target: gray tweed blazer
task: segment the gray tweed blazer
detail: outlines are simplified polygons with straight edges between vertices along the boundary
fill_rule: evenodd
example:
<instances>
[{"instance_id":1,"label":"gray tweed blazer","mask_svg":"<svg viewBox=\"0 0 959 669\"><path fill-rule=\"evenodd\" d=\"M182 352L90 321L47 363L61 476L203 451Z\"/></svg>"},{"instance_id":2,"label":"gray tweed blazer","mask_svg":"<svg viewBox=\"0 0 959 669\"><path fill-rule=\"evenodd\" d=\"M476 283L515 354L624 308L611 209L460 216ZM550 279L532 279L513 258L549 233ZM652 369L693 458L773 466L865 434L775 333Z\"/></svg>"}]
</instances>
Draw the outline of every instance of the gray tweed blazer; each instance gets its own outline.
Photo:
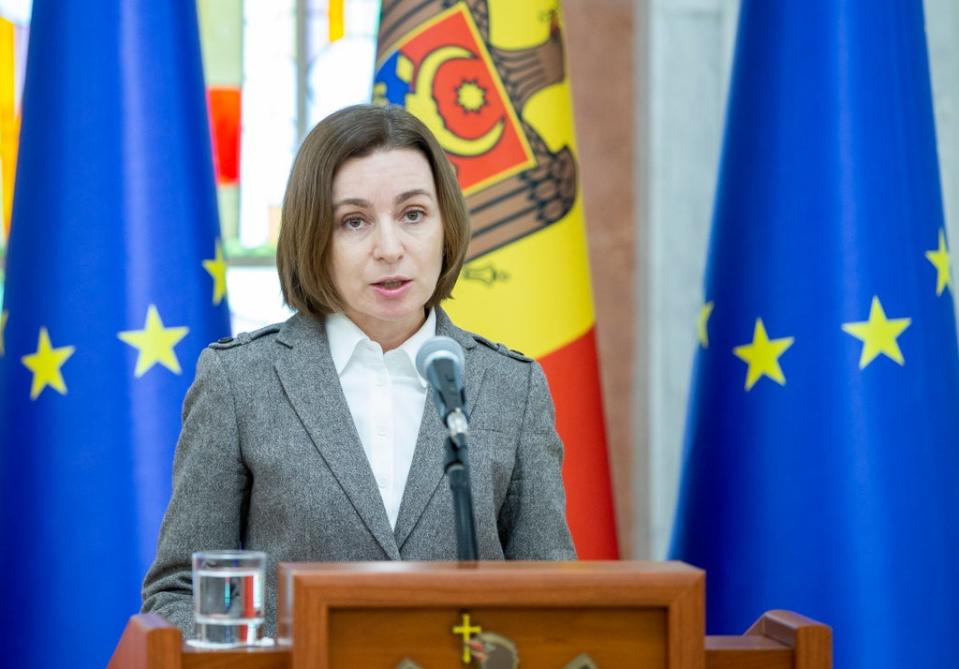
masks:
<instances>
[{"instance_id":1,"label":"gray tweed blazer","mask_svg":"<svg viewBox=\"0 0 959 669\"><path fill-rule=\"evenodd\" d=\"M142 612L156 612L189 634L192 630L191 552L241 547L267 552L266 634L274 635L276 611L276 564L281 561L456 560L452 497L443 471L445 431L429 396L426 401L412 463L394 531L391 526L336 374L322 322L299 313L286 322L210 345L200 356L195 379L184 402L183 424L174 459L173 493L160 530L156 559L144 579ZM554 426L553 404L542 369L535 361L455 327L443 311L437 308L437 333L451 337L464 347L467 411L470 416L470 470L480 559L576 559L565 517L565 495L561 479L562 445Z\"/></svg>"}]
</instances>

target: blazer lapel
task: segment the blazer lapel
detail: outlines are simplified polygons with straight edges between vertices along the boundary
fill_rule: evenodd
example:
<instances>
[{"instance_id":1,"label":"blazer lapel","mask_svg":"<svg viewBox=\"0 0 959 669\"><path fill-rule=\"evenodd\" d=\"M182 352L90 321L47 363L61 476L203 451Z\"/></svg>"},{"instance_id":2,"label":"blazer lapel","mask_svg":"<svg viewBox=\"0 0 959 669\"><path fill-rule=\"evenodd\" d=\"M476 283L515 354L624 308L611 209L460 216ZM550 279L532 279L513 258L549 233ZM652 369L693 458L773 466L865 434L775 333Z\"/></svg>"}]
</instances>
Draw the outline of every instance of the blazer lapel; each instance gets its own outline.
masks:
<instances>
[{"instance_id":1,"label":"blazer lapel","mask_svg":"<svg viewBox=\"0 0 959 669\"><path fill-rule=\"evenodd\" d=\"M399 510L394 534L397 546L401 548L418 522L439 485L444 480L445 442L448 432L439 418L433 400L433 390L428 388L427 396L409 475ZM486 368L479 361L479 357L470 355L477 344L473 337L453 325L443 310L437 307L437 335L452 337L463 347L465 356L464 382L466 390L467 414L472 412L476 398L478 398Z\"/></svg>"},{"instance_id":2,"label":"blazer lapel","mask_svg":"<svg viewBox=\"0 0 959 669\"><path fill-rule=\"evenodd\" d=\"M285 357L281 357L274 366L281 383L294 409L318 451L337 480L369 531L376 539L390 558L400 560L399 550L368 461L364 453L332 360L323 323L301 314L289 319L279 333L279 341L290 349Z\"/></svg>"}]
</instances>

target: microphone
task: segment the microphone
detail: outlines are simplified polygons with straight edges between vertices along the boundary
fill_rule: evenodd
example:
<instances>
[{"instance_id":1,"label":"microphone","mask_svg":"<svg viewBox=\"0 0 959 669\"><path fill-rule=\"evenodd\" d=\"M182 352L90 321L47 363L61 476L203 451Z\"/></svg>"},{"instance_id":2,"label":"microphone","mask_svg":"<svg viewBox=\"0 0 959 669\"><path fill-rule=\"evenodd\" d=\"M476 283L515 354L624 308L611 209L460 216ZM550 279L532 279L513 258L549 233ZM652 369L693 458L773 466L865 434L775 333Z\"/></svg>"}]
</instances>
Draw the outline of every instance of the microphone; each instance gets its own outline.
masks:
<instances>
[{"instance_id":1,"label":"microphone","mask_svg":"<svg viewBox=\"0 0 959 669\"><path fill-rule=\"evenodd\" d=\"M453 339L443 336L435 336L424 343L417 354L415 363L417 371L430 385L434 391L433 396L440 418L450 431L452 437L466 434L468 425L465 413L465 392L463 380L463 371L465 364L465 357L462 347Z\"/></svg>"},{"instance_id":2,"label":"microphone","mask_svg":"<svg viewBox=\"0 0 959 669\"><path fill-rule=\"evenodd\" d=\"M465 360L463 349L455 340L444 336L435 336L423 344L416 356L415 366L419 374L428 381L433 390L433 397L441 420L449 431L449 437L444 440L446 453L444 471L448 478L453 501L454 521L457 543L457 555L460 560L478 560L478 550L467 456L467 436L468 422L464 412L465 398L463 375Z\"/></svg>"}]
</instances>

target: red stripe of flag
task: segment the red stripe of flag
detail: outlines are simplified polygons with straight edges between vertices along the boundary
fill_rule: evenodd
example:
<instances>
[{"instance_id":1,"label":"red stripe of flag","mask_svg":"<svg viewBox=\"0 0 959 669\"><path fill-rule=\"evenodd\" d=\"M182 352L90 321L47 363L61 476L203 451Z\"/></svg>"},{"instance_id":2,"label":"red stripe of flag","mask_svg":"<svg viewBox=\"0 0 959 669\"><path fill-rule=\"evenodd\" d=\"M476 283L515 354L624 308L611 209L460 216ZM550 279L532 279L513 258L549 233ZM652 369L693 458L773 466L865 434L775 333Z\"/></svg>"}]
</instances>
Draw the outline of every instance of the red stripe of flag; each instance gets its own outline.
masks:
<instances>
[{"instance_id":1,"label":"red stripe of flag","mask_svg":"<svg viewBox=\"0 0 959 669\"><path fill-rule=\"evenodd\" d=\"M556 407L557 428L565 446L563 473L567 494L567 517L579 558L584 559L617 559L619 555L617 542L610 473L606 444L601 391L594 328L590 328L588 332L569 344L539 359L547 376Z\"/></svg>"}]
</instances>

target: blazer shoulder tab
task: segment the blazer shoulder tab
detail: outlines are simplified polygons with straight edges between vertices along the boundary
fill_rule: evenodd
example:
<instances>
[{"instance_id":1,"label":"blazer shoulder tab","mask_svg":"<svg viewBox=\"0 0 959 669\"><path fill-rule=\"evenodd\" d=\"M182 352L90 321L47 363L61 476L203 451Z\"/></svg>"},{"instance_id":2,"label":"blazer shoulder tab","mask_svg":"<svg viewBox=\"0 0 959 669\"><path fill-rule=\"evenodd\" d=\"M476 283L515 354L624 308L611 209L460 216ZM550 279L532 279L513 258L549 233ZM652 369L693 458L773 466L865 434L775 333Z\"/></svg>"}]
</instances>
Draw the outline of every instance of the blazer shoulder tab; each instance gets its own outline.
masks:
<instances>
[{"instance_id":1,"label":"blazer shoulder tab","mask_svg":"<svg viewBox=\"0 0 959 669\"><path fill-rule=\"evenodd\" d=\"M212 349L223 350L237 347L268 335L277 333L281 329L281 324L272 324L249 333L245 332L240 333L234 337L222 337L209 345Z\"/></svg>"},{"instance_id":2,"label":"blazer shoulder tab","mask_svg":"<svg viewBox=\"0 0 959 669\"><path fill-rule=\"evenodd\" d=\"M482 345L495 351L500 354L519 361L527 363L533 362L533 359L518 351L510 349L501 343L495 343L479 335L473 334L473 338Z\"/></svg>"}]
</instances>

